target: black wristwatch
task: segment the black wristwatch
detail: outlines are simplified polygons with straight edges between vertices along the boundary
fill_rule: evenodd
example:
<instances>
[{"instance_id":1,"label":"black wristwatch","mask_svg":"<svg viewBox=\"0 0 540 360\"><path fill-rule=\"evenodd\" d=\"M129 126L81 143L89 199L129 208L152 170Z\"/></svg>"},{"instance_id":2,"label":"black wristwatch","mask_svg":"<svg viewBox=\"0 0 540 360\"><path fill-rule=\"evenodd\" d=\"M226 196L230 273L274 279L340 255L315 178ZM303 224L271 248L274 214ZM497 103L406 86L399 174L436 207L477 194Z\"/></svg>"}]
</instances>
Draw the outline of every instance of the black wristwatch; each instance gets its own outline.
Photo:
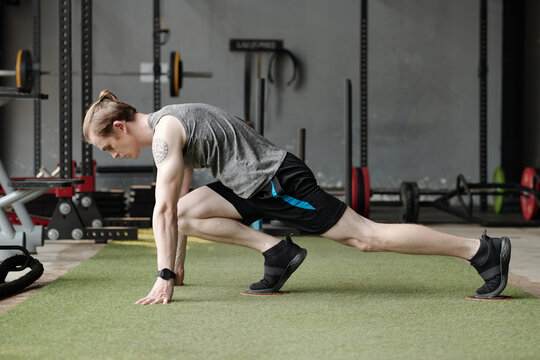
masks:
<instances>
[{"instance_id":1,"label":"black wristwatch","mask_svg":"<svg viewBox=\"0 0 540 360\"><path fill-rule=\"evenodd\" d=\"M168 280L172 278L174 279L176 278L176 274L174 272L167 268L163 268L163 269L157 272L157 277L160 277L165 280Z\"/></svg>"}]
</instances>

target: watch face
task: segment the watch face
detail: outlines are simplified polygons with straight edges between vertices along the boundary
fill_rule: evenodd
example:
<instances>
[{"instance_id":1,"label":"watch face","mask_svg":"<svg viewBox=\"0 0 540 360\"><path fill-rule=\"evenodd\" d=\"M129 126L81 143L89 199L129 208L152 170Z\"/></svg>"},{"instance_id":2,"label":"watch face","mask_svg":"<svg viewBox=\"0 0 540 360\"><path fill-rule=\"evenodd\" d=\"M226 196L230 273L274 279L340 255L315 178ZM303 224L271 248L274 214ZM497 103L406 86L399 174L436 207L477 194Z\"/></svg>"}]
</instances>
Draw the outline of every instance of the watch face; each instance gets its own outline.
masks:
<instances>
[{"instance_id":1,"label":"watch face","mask_svg":"<svg viewBox=\"0 0 540 360\"><path fill-rule=\"evenodd\" d=\"M158 276L166 280L170 279L174 277L175 277L175 273L170 270L166 268L158 272Z\"/></svg>"}]
</instances>

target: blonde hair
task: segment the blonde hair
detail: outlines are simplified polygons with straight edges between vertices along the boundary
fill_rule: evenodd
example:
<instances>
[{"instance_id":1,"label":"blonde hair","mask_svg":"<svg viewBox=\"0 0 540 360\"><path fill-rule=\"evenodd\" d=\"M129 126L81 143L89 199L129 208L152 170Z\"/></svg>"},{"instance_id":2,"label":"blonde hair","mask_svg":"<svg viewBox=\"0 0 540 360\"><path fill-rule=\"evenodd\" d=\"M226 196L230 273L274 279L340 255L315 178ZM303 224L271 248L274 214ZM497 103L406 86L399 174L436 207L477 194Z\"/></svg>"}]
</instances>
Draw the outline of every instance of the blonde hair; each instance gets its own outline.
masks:
<instances>
[{"instance_id":1,"label":"blonde hair","mask_svg":"<svg viewBox=\"0 0 540 360\"><path fill-rule=\"evenodd\" d=\"M83 124L83 134L86 141L89 142L89 136L91 132L100 137L106 137L112 135L112 125L115 120L119 120L132 121L137 110L132 106L126 103L118 101L118 98L109 90L100 91L99 100L92 104L86 113Z\"/></svg>"}]
</instances>

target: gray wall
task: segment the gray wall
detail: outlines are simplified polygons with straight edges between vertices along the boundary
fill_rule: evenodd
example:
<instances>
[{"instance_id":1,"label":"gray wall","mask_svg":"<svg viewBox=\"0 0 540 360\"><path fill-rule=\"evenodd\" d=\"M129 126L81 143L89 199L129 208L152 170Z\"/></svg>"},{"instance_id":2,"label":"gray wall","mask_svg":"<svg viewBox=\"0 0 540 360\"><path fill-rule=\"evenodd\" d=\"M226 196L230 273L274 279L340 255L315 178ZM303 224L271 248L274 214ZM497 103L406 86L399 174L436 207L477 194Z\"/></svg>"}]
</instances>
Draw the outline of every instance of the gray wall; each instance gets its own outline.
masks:
<instances>
[{"instance_id":1,"label":"gray wall","mask_svg":"<svg viewBox=\"0 0 540 360\"><path fill-rule=\"evenodd\" d=\"M219 106L236 115L243 116L243 82L244 54L229 52L228 45L229 38L281 38L302 64L299 84L290 87L270 85L267 91L267 124L264 134L279 146L296 153L298 128L307 127L307 161L323 185L343 186L343 83L345 78L353 79L355 120L359 119L359 1L345 0L225 0L168 0L163 2L165 22L171 29L171 39L162 49L163 62L167 62L169 51L179 49L187 71L213 71L213 79L186 79L179 99L169 98L167 84L163 85L162 105L178 102L204 102ZM472 181L478 181L479 171L479 87L478 78L479 38L479 1L463 0L370 0L369 5L369 163L373 187L395 187L403 180L417 180L421 186L440 187L454 184L456 175L462 173ZM152 62L152 1L117 1L93 0L94 71L138 70L140 62ZM30 175L33 168L31 101L17 101L5 106L0 126L2 147L2 158L11 174ZM489 0L488 154L490 174L500 162L500 121L502 0ZM2 53L4 66L14 67L16 48L31 48L31 1L22 1L20 8L8 8L3 15L5 46ZM43 91L51 97L43 103L43 164L52 170L58 161L58 81L56 76L43 76ZM142 112L152 112L152 84L139 82L137 77L129 78L94 76L94 92L96 98L100 89L108 88ZM47 2L42 11L42 68L52 70L58 69L58 12L56 2ZM74 77L74 160L80 159L80 78ZM78 71L80 58L80 10L78 1L73 3L73 67ZM151 165L151 153L146 149L139 160L112 160L96 149L95 157L99 165ZM125 182L141 183L149 180L99 177L98 186L122 187ZM280 78L284 81L292 72L290 64L284 60ZM203 172L196 176L196 183L207 182L208 176ZM359 163L358 137L355 136L355 164ZM266 73L269 57L266 53L263 57L263 72Z\"/></svg>"},{"instance_id":2,"label":"gray wall","mask_svg":"<svg viewBox=\"0 0 540 360\"><path fill-rule=\"evenodd\" d=\"M524 78L524 115L525 119L523 125L523 146L524 162L525 166L540 167L540 146L537 139L540 137L540 128L538 120L540 116L540 103L538 100L540 96L540 21L540 2L530 0L525 3L526 8L525 35L525 39L524 43L525 51L524 57L525 61L524 67L526 76Z\"/></svg>"}]
</instances>

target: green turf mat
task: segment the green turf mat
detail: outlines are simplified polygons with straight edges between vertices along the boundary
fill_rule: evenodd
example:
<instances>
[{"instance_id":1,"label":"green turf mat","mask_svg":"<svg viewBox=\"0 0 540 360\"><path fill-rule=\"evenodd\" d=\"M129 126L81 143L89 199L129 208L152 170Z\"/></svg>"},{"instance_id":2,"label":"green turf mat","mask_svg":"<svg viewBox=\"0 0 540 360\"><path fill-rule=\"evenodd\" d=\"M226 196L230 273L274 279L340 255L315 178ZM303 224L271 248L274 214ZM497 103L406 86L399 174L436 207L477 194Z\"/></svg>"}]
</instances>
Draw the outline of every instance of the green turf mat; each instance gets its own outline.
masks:
<instances>
[{"instance_id":1,"label":"green turf mat","mask_svg":"<svg viewBox=\"0 0 540 360\"><path fill-rule=\"evenodd\" d=\"M266 297L242 296L240 292L262 277L263 256L251 250L227 245L190 240L186 265L186 286L176 288L172 304L141 307L133 303L149 292L155 280L155 250L151 231L140 230L140 241L111 243L99 253L40 291L21 304L0 315L0 359L265 359L274 358L305 359L524 359L537 358L540 351L540 300L510 285L503 294L515 297L512 301L484 302L465 300L482 283L473 268L456 259L436 256L414 256L385 253L365 254L325 239L313 237L297 237L297 242L308 249L308 258L282 289L288 293L282 296Z\"/></svg>"}]
</instances>

